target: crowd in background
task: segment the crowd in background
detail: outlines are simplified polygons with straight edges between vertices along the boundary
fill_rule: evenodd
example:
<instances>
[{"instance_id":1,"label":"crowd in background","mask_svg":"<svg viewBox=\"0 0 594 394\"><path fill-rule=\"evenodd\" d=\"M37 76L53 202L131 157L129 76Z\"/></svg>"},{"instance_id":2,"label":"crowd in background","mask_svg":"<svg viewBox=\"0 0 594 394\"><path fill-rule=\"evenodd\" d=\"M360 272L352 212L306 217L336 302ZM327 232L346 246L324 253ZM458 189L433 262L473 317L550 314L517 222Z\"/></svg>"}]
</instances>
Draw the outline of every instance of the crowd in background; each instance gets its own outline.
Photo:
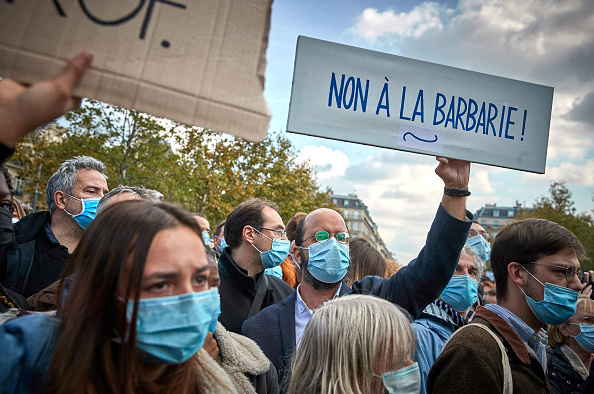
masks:
<instances>
[{"instance_id":1,"label":"crowd in background","mask_svg":"<svg viewBox=\"0 0 594 394\"><path fill-rule=\"evenodd\" d=\"M0 174L0 367L0 392L86 392L333 393L548 392L563 393L592 391L590 367L594 345L594 305L590 273L579 270L586 257L578 236L554 222L530 218L507 225L493 240L466 208L471 163L439 157L435 171L445 188L424 245L415 259L403 266L385 259L365 238L352 238L340 212L325 208L296 213L284 224L275 202L254 197L239 204L212 231L207 217L166 202L159 191L124 184L108 191L105 164L87 155L66 160L47 181L46 192L48 211L35 212L15 199L11 179L4 165ZM7 80L0 81L0 159L3 163L27 132L77 106L70 92L93 58L85 52L72 60L59 78L26 88Z\"/></svg>"}]
</instances>

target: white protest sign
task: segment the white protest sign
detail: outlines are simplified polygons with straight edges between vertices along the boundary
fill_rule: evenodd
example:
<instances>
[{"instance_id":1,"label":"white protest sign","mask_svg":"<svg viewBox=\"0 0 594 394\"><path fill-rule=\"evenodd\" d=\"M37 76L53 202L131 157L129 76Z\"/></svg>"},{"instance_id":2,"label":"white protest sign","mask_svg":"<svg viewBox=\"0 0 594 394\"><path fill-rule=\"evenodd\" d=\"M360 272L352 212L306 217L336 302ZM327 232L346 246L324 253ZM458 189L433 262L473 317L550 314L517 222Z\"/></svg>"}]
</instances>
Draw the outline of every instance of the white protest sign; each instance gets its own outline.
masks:
<instances>
[{"instance_id":1,"label":"white protest sign","mask_svg":"<svg viewBox=\"0 0 594 394\"><path fill-rule=\"evenodd\" d=\"M544 174L553 95L553 88L455 68L300 36L298 40L287 131L296 133L432 155L438 155L508 168Z\"/></svg>"},{"instance_id":2,"label":"white protest sign","mask_svg":"<svg viewBox=\"0 0 594 394\"><path fill-rule=\"evenodd\" d=\"M86 73L75 93L79 96L93 98L186 123L236 135L251 140L261 140L266 137L270 114L263 95L265 69L272 0L0 0L0 76L28 83L55 77L71 57L83 50L91 51L95 56L91 69Z\"/></svg>"}]
</instances>

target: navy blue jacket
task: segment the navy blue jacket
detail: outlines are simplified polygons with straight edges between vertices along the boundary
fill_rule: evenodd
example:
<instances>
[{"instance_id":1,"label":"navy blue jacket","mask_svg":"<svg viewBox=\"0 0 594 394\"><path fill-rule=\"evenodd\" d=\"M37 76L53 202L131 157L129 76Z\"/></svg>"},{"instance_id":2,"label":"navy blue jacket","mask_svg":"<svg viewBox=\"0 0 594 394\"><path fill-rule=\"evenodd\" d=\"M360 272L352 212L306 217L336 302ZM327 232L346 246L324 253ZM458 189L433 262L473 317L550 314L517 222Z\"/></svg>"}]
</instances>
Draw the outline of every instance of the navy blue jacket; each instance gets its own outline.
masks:
<instances>
[{"instance_id":1,"label":"navy blue jacket","mask_svg":"<svg viewBox=\"0 0 594 394\"><path fill-rule=\"evenodd\" d=\"M390 278L383 278L375 276L369 276L353 283L352 289L342 283L339 296L347 294L367 294L377 296L397 304L406 310L416 319L427 305L438 298L454 273L462 249L466 241L472 221L472 214L467 211L468 221L462 221L449 215L440 204L424 246L417 257ZM277 369L281 388L287 386L283 384L290 369L290 361L296 344L295 331L295 302L296 296L295 291L291 296L276 304L264 309L244 323L242 327L242 334L254 340L261 348Z\"/></svg>"}]
</instances>

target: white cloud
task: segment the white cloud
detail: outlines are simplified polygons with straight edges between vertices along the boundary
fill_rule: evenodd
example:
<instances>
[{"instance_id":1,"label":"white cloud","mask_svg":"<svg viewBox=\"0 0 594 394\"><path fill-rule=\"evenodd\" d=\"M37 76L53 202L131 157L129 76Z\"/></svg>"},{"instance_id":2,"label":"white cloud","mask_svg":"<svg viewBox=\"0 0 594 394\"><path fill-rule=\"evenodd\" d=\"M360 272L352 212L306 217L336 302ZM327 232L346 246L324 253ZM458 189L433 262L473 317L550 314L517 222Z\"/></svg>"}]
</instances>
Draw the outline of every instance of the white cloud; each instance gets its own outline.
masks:
<instances>
[{"instance_id":1,"label":"white cloud","mask_svg":"<svg viewBox=\"0 0 594 394\"><path fill-rule=\"evenodd\" d=\"M326 180L330 178L343 176L347 167L349 166L350 161L346 154L339 150L334 150L322 145L320 146L307 145L300 150L299 156L300 160L309 160L309 162L316 173L318 180Z\"/></svg>"},{"instance_id":2,"label":"white cloud","mask_svg":"<svg viewBox=\"0 0 594 394\"><path fill-rule=\"evenodd\" d=\"M409 12L396 13L393 9L389 9L383 12L379 13L377 9L371 8L365 9L359 19L358 23L353 29L355 33L367 39L372 41L387 34L395 34L410 37L418 37L428 30L433 29L441 30L443 26L441 21L440 14L444 8L435 2L427 2L419 5Z\"/></svg>"},{"instance_id":3,"label":"white cloud","mask_svg":"<svg viewBox=\"0 0 594 394\"><path fill-rule=\"evenodd\" d=\"M486 203L513 204L515 200L530 202L546 192L551 181L564 179L569 187L574 186L582 206L591 207L591 188L594 184L594 125L591 120L594 85L594 2L590 0L559 1L555 0L460 0L453 10L430 1L421 3L408 12L399 12L393 9L367 9L360 14L348 32L354 35L354 42L365 40L371 48L419 59L554 87L554 99L547 155L549 162L545 175L528 174L482 165L472 165L470 188L473 194L469 202L476 208ZM441 197L443 183L434 173L434 164L409 154L380 151L376 155L347 169L344 176L330 179L334 185L346 185L357 193L367 206L387 246L402 263L414 257L423 244Z\"/></svg>"},{"instance_id":4,"label":"white cloud","mask_svg":"<svg viewBox=\"0 0 594 394\"><path fill-rule=\"evenodd\" d=\"M472 177L470 181L472 185L473 190L477 193L486 194L494 193L495 191L489 180L488 172L484 171L478 171Z\"/></svg>"},{"instance_id":5,"label":"white cloud","mask_svg":"<svg viewBox=\"0 0 594 394\"><path fill-rule=\"evenodd\" d=\"M527 173L523 177L523 181L538 181L542 183L549 183L553 181L565 181L568 185L589 186L589 187L594 186L594 159L590 159L582 164L575 164L571 162L562 162L558 167L547 167L544 175Z\"/></svg>"}]
</instances>

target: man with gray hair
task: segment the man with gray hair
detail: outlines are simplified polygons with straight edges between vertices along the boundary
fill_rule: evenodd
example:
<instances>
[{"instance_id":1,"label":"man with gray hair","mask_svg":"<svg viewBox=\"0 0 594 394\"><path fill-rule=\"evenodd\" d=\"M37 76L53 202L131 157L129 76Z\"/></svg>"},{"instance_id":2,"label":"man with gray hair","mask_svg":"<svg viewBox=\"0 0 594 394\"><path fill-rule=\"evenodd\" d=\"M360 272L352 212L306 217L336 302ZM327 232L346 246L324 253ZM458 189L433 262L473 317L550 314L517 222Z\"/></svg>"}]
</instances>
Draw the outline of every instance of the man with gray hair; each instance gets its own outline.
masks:
<instances>
[{"instance_id":1,"label":"man with gray hair","mask_svg":"<svg viewBox=\"0 0 594 394\"><path fill-rule=\"evenodd\" d=\"M60 278L66 263L77 245L85 229L94 218L98 201L108 192L104 164L90 156L78 156L64 162L50 178L46 188L46 198L49 211L38 212L27 216L15 224L13 241L0 247L0 277L4 286L26 297L36 293Z\"/></svg>"},{"instance_id":2,"label":"man with gray hair","mask_svg":"<svg viewBox=\"0 0 594 394\"><path fill-rule=\"evenodd\" d=\"M478 282L487 267L476 251L470 245L466 244L460 255L454 274L439 298L425 308L420 316L412 325L416 340L416 347L414 355L414 361L418 362L421 378L421 393L426 393L426 381L431 367L437 358L443 346L455 330L467 324L466 316L468 311L478 300Z\"/></svg>"},{"instance_id":3,"label":"man with gray hair","mask_svg":"<svg viewBox=\"0 0 594 394\"><path fill-rule=\"evenodd\" d=\"M128 200L139 199L151 201L155 203L160 203L164 198L163 194L155 190L147 189L143 187L134 187L121 185L111 190L100 199L97 206L97 215L106 208L106 207L118 202L120 202Z\"/></svg>"}]
</instances>

